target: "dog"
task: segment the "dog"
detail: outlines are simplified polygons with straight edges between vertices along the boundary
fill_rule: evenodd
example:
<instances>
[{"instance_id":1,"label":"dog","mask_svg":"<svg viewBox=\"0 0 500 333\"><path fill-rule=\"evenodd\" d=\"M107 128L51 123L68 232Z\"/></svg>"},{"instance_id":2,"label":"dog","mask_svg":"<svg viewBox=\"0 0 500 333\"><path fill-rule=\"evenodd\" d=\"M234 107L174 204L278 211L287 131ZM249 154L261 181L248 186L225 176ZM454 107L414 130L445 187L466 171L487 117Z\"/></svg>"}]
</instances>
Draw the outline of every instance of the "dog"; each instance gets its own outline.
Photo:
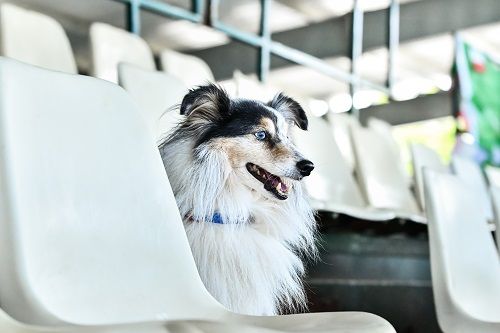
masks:
<instances>
[{"instance_id":1,"label":"dog","mask_svg":"<svg viewBox=\"0 0 500 333\"><path fill-rule=\"evenodd\" d=\"M190 90L181 102L180 113L186 116L158 147L182 217L187 235L201 278L209 292L223 305L234 312L252 315L272 315L305 310L306 298L302 280L305 271L302 259L315 257L318 253L315 245L316 223L300 180L311 173L314 167L293 145L290 134L294 126L306 131L308 122L305 112L297 101L281 93L267 103L245 99L231 99L220 86L208 84Z\"/></svg>"}]
</instances>

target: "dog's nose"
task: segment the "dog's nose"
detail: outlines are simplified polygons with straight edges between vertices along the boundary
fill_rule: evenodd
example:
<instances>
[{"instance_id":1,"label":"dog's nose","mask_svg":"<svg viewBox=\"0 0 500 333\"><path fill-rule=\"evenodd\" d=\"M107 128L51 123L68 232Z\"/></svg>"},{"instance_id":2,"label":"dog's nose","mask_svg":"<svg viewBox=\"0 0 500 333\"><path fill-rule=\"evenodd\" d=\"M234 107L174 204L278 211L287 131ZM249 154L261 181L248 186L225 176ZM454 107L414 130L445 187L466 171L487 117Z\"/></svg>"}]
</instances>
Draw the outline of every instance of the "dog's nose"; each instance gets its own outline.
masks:
<instances>
[{"instance_id":1,"label":"dog's nose","mask_svg":"<svg viewBox=\"0 0 500 333\"><path fill-rule=\"evenodd\" d=\"M305 176L309 176L313 169L314 169L314 165L311 161L307 160L303 159L305 160L302 160L297 163L297 167L301 175L305 177Z\"/></svg>"}]
</instances>

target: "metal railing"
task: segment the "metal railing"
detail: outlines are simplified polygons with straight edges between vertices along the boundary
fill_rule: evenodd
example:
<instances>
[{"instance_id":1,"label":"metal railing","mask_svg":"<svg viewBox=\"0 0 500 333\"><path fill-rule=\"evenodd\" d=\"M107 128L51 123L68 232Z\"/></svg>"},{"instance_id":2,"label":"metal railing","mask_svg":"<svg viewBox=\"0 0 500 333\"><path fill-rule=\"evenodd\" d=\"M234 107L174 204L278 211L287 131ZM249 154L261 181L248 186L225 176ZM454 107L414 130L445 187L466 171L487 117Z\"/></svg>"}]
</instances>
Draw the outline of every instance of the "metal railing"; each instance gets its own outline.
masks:
<instances>
[{"instance_id":1,"label":"metal railing","mask_svg":"<svg viewBox=\"0 0 500 333\"><path fill-rule=\"evenodd\" d=\"M358 66L359 59L362 54L363 42L363 13L358 0L354 0L354 7L352 13L351 48L351 72L346 72L331 65L327 62L302 51L272 40L269 20L271 9L271 0L261 0L260 30L258 35L242 31L223 23L218 17L219 0L192 0L191 11L157 0L113 0L127 5L128 21L128 27L131 32L139 34L141 26L140 11L145 10L166 17L185 20L196 23L205 24L216 30L222 32L232 39L260 49L259 61L257 65L257 72L260 80L265 82L269 75L271 55L277 56L289 61L318 71L337 80L344 82L350 85L351 98L361 87L379 90L390 96L390 92L394 84L395 77L397 52L399 44L399 0L392 0L388 10L388 36L387 40L388 56L388 67L386 84L382 85L362 78L359 73ZM353 111L357 116L357 111L353 106Z\"/></svg>"}]
</instances>

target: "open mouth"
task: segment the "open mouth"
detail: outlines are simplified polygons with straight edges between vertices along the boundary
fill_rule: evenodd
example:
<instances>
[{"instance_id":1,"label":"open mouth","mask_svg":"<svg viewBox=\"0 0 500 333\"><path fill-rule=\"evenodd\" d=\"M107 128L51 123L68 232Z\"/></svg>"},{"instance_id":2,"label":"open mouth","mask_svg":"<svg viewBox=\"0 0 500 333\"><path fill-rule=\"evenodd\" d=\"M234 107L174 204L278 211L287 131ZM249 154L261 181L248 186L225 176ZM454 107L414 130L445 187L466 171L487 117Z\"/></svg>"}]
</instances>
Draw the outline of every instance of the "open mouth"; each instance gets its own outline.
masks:
<instances>
[{"instance_id":1,"label":"open mouth","mask_svg":"<svg viewBox=\"0 0 500 333\"><path fill-rule=\"evenodd\" d=\"M250 174L251 174L259 181L264 184L264 188L268 191L275 195L278 199L282 200L286 200L288 197L288 187L281 178L252 163L247 163L246 167Z\"/></svg>"}]
</instances>

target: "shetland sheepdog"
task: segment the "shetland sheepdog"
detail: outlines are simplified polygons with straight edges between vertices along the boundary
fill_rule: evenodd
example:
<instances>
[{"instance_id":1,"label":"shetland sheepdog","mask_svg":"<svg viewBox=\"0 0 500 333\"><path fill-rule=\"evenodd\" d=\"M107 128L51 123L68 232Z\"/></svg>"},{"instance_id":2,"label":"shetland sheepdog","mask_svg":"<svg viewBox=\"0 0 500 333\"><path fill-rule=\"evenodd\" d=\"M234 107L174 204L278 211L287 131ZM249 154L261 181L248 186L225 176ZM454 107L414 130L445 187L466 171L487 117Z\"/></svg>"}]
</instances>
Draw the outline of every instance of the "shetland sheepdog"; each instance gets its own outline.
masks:
<instances>
[{"instance_id":1,"label":"shetland sheepdog","mask_svg":"<svg viewBox=\"0 0 500 333\"><path fill-rule=\"evenodd\" d=\"M175 129L160 145L160 152L181 214L184 220L185 228L200 275L209 292L221 303L232 311L253 315L271 315L303 310L307 304L302 279L305 272L303 259L316 257L315 236L316 228L313 212L309 205L300 180L311 173L315 166L295 148L291 138L291 133L294 126L306 131L308 122L305 112L297 101L281 93L267 103L246 99L231 99L220 86L210 84L191 89L184 98L179 111L185 116Z\"/></svg>"}]
</instances>

